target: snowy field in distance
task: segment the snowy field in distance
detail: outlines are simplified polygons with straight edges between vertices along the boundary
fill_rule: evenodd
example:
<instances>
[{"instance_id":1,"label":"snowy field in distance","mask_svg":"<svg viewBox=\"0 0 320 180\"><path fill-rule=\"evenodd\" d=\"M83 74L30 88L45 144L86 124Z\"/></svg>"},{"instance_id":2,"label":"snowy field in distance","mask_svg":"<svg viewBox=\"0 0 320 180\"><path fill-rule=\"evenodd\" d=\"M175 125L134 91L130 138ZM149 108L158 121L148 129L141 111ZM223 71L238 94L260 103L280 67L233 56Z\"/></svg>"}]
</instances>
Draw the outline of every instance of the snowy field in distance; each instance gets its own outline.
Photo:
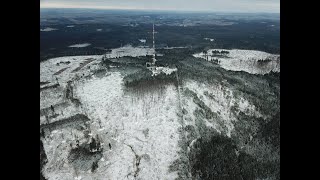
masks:
<instances>
[{"instance_id":1,"label":"snowy field in distance","mask_svg":"<svg viewBox=\"0 0 320 180\"><path fill-rule=\"evenodd\" d=\"M181 47L168 47L156 48L159 49L164 49L168 50L175 49L183 49L188 47L184 47L180 46Z\"/></svg>"},{"instance_id":2,"label":"snowy field in distance","mask_svg":"<svg viewBox=\"0 0 320 180\"><path fill-rule=\"evenodd\" d=\"M138 40L142 43L146 43L146 40L144 39L140 39Z\"/></svg>"},{"instance_id":3,"label":"snowy field in distance","mask_svg":"<svg viewBox=\"0 0 320 180\"><path fill-rule=\"evenodd\" d=\"M141 56L152 55L154 53L154 49L153 48L145 47L134 47L130 45L128 45L118 48L112 49L111 53L106 54L107 58L123 57L126 56L137 57Z\"/></svg>"},{"instance_id":4,"label":"snowy field in distance","mask_svg":"<svg viewBox=\"0 0 320 180\"><path fill-rule=\"evenodd\" d=\"M68 47L72 47L73 48L74 47L79 48L86 47L92 45L89 43L83 43L81 44L76 44L68 46Z\"/></svg>"},{"instance_id":5,"label":"snowy field in distance","mask_svg":"<svg viewBox=\"0 0 320 180\"><path fill-rule=\"evenodd\" d=\"M55 30L59 30L55 28L46 27L48 28L40 29L40 31L45 32L54 31Z\"/></svg>"},{"instance_id":6,"label":"snowy field in distance","mask_svg":"<svg viewBox=\"0 0 320 180\"><path fill-rule=\"evenodd\" d=\"M215 40L212 38L204 38L204 40L210 40L212 42Z\"/></svg>"},{"instance_id":7,"label":"snowy field in distance","mask_svg":"<svg viewBox=\"0 0 320 180\"><path fill-rule=\"evenodd\" d=\"M206 53L200 52L202 53L197 53L193 55L194 57L201 58L205 59L209 61L216 61L223 68L228 70L237 71L244 71L253 74L266 74L272 72L270 71L276 72L280 72L280 55L267 53L265 52L253 50L249 50L231 49L232 50L224 49L210 49ZM229 53L216 53L212 51L226 51Z\"/></svg>"}]
</instances>

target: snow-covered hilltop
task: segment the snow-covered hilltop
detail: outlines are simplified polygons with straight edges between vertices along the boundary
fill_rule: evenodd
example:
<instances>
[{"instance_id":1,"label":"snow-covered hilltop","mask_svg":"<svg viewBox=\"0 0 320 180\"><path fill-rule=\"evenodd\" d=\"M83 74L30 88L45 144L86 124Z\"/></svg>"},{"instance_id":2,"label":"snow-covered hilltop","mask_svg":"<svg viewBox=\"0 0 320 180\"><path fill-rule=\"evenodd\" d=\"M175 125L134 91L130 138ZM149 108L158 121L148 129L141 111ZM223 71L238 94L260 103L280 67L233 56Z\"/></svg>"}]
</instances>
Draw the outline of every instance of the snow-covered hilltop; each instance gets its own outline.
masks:
<instances>
[{"instance_id":1,"label":"snow-covered hilltop","mask_svg":"<svg viewBox=\"0 0 320 180\"><path fill-rule=\"evenodd\" d=\"M194 179L191 175L194 157L189 154L198 150L196 144L209 137L215 133L219 136L231 138L237 134L236 130L239 126L239 121L243 121L237 115L263 119L269 118L263 112L244 96L242 92L231 87L226 80L219 80L207 81L207 77L202 79L184 76L180 69L184 62L178 68L160 67L154 67L150 73L144 65L131 66L126 64L126 60L134 61L138 59L154 53L154 49L128 46L112 49L110 53L102 55L57 57L40 63L40 130L43 150L47 157L47 161L42 170L43 174L48 180L55 179L78 179L87 180L96 179L100 180L105 179ZM280 66L271 67L273 62L279 62L279 56L257 51L214 49L194 56L217 62L223 67L230 70L241 70L253 73L265 73L280 70ZM137 86L127 86L125 78L135 73L144 80L134 79ZM246 144L240 147L247 153L253 156L257 154L252 145ZM102 62L106 57L108 62L114 61L120 65L114 66L105 66ZM263 71L255 68L260 61L267 62ZM254 136L253 132L248 132L250 142ZM169 77L170 82L158 78ZM270 144L262 146L270 150ZM256 77L255 75L244 73L248 76ZM239 69L234 68L241 62ZM264 156L267 154L258 152ZM249 65L254 67L250 70Z\"/></svg>"},{"instance_id":2,"label":"snow-covered hilltop","mask_svg":"<svg viewBox=\"0 0 320 180\"><path fill-rule=\"evenodd\" d=\"M234 49L230 50L226 49L211 49L207 51L195 54L194 53L194 57L202 58L209 61L213 61L219 64L223 68L228 70L237 71L244 71L253 74L264 74L268 73L272 71L276 72L280 72L280 55L270 54L265 52L252 50L246 50Z\"/></svg>"},{"instance_id":3,"label":"snow-covered hilltop","mask_svg":"<svg viewBox=\"0 0 320 180\"><path fill-rule=\"evenodd\" d=\"M43 145L48 161L43 170L45 177L49 179L139 179L175 179L177 176L176 172L169 172L168 167L177 158L179 134L177 129L181 126L178 121L177 110L178 106L177 93L175 85L168 85L161 91L156 91L140 96L133 92L124 91L123 76L118 72L105 72L98 77L97 72L102 68L100 64L103 57L101 54L92 56L73 56L54 58L40 63L40 123L43 136ZM114 50L105 56L112 58L126 56L146 56L151 49L136 48L126 46ZM92 143L92 138L99 141L102 151L86 155L86 146ZM160 68L158 73L171 74L174 70L167 68ZM78 150L80 154L79 159L71 153ZM92 163L99 167L92 173Z\"/></svg>"}]
</instances>

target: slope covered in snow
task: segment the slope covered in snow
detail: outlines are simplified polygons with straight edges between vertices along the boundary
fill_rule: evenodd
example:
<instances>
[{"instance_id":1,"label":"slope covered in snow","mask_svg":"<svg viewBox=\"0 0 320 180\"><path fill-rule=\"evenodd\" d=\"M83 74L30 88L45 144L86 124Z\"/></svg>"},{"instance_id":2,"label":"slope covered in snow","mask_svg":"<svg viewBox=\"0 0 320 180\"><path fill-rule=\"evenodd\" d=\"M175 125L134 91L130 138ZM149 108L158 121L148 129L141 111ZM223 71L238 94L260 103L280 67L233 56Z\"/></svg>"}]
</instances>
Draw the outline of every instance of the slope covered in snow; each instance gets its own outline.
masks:
<instances>
[{"instance_id":1,"label":"slope covered in snow","mask_svg":"<svg viewBox=\"0 0 320 180\"><path fill-rule=\"evenodd\" d=\"M230 50L226 49L211 49L207 51L195 54L194 53L194 57L201 58L218 63L221 67L228 70L237 71L244 71L253 74L265 74L271 72L271 71L276 72L280 72L280 55L270 54L265 52L252 50L246 50L234 49Z\"/></svg>"},{"instance_id":2,"label":"slope covered in snow","mask_svg":"<svg viewBox=\"0 0 320 180\"><path fill-rule=\"evenodd\" d=\"M178 175L174 172L169 172L169 166L177 157L179 135L177 131L180 126L177 114L177 91L174 85L165 86L162 91L149 91L145 92L125 91L123 84L123 76L118 72L109 72L98 78L94 73L98 66L96 61L100 62L101 56L75 56L55 58L41 63L40 81L45 82L51 82L45 86L58 82L59 86L45 89L40 91L40 112L41 126L45 129L44 148L48 158L48 162L44 168L44 176L50 179L72 179L76 178L87 179L133 179L137 178L144 179L175 179ZM88 143L91 137L99 136L103 148L102 157L98 162L98 169L92 174L86 165L76 168L68 159L78 139L80 144ZM90 124L79 124L73 120L69 125L63 125L64 120L78 114L83 114L90 119ZM67 96L68 86L72 86L72 96L69 100ZM90 59L94 60L80 69L78 68ZM79 104L74 104L73 99L79 100ZM60 121L62 125L50 125Z\"/></svg>"},{"instance_id":3,"label":"slope covered in snow","mask_svg":"<svg viewBox=\"0 0 320 180\"><path fill-rule=\"evenodd\" d=\"M158 92L148 92L140 96L132 92L124 92L122 89L122 76L118 73L114 73L100 79L93 79L77 85L76 95L83 104L88 115L93 122L91 129L93 133L99 133L107 143L111 143L112 151L108 151L104 152L104 159L110 164L107 169L103 169L105 162L101 162L101 167L97 173L101 172L101 176L110 177L110 179L124 179L127 177L130 179L134 177L136 173L136 178L147 179L174 179L176 175L167 171L170 164L177 156L178 146L177 148L178 136L177 129L180 125L177 121L177 117L176 113L177 107L177 94L174 86L168 86L162 93ZM135 163L136 159L135 154L140 157L139 164L131 166L131 162ZM114 153L120 153L115 156ZM138 168L140 172L136 172Z\"/></svg>"},{"instance_id":4,"label":"slope covered in snow","mask_svg":"<svg viewBox=\"0 0 320 180\"><path fill-rule=\"evenodd\" d=\"M247 117L265 120L265 114L260 113L257 107L237 90L225 80L221 81L217 77L204 78L192 78L200 68L197 63L192 67L195 74L190 77L180 71L184 66L177 68L158 67L151 73L142 65L135 67L122 66L120 60L118 66L113 68L103 66L101 62L103 58L111 58L129 56L134 57L145 56L153 53L153 49L138 47L127 46L114 49L109 54L92 56L74 56L54 58L40 63L40 131L42 135L43 148L48 160L43 169L43 175L48 179L143 179L192 179L194 174L191 175L193 158L192 153L199 149L197 145L201 140L214 136L221 136L231 139L238 131L240 121L244 127L248 126L242 117ZM233 50L220 59L222 67L222 61L241 59L247 61L259 59L276 58L266 53L240 50ZM135 86L127 86L124 80L129 74L148 71L150 77L143 77L143 83L137 82ZM253 156L260 151L277 159L277 154L271 151L263 152L270 147L266 145L257 150L245 144L241 141L244 151ZM99 142L99 150L91 151L92 142ZM159 74L171 79L169 81L161 81ZM236 83L247 80L239 76ZM250 140L258 142L250 133ZM244 73L247 77L255 75ZM133 62L139 58L132 58ZM213 82L208 80L214 78ZM214 64L203 61L207 64ZM199 57L204 57L200 53Z\"/></svg>"},{"instance_id":5,"label":"slope covered in snow","mask_svg":"<svg viewBox=\"0 0 320 180\"><path fill-rule=\"evenodd\" d=\"M218 132L222 133L223 131L227 136L231 137L231 133L234 129L233 122L237 121L237 117L232 113L232 107L236 107L236 110L252 116L261 117L262 115L256 111L255 106L250 103L246 100L242 98L237 98L233 95L233 91L226 87L221 84L209 84L202 82L198 82L189 80L184 83L184 101L185 105L184 107L188 113L187 117L192 120L191 125L197 126L196 123L198 117L199 119L199 110L204 110L207 117L202 119L206 126L214 128Z\"/></svg>"}]
</instances>

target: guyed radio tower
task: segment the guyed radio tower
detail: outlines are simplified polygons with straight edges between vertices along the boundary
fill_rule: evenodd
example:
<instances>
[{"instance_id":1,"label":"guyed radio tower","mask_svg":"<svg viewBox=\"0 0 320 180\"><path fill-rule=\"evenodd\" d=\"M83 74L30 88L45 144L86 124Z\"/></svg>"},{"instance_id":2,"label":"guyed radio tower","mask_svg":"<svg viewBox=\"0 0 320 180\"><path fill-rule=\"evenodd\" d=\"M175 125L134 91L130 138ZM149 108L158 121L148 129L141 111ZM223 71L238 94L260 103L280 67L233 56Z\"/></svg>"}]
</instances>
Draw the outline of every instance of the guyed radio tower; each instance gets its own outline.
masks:
<instances>
[{"instance_id":1,"label":"guyed radio tower","mask_svg":"<svg viewBox=\"0 0 320 180\"><path fill-rule=\"evenodd\" d=\"M154 24L153 25L153 49L154 51L152 64L155 65L156 58L155 57L156 53L155 48L155 35L154 37L155 33Z\"/></svg>"},{"instance_id":2,"label":"guyed radio tower","mask_svg":"<svg viewBox=\"0 0 320 180\"><path fill-rule=\"evenodd\" d=\"M154 23L153 24L153 32L152 30L153 38L153 49L152 62L150 63L147 62L146 64L147 68L151 68L149 69L155 68L156 57L155 42L155 33L156 33L158 32L155 32Z\"/></svg>"}]
</instances>

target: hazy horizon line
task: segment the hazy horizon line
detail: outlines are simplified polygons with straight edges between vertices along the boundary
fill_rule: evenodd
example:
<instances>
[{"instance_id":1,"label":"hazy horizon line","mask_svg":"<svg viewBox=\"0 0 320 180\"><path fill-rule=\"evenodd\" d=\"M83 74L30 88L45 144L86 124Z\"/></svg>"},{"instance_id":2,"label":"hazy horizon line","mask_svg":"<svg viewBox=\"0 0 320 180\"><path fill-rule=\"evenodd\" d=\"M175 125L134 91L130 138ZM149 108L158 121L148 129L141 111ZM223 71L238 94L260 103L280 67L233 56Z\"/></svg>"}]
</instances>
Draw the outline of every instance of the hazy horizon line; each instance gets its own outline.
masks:
<instances>
[{"instance_id":1,"label":"hazy horizon line","mask_svg":"<svg viewBox=\"0 0 320 180\"><path fill-rule=\"evenodd\" d=\"M40 7L40 9L81 9L100 10L113 10L132 11L162 11L169 12L167 11L174 12L183 12L202 13L234 13L253 14L260 14L258 13L265 14L280 14L280 12L274 12L258 11L254 12L250 11L232 11L224 10L226 11L220 10L191 10L173 9L151 9L143 8L115 8L97 7Z\"/></svg>"}]
</instances>

